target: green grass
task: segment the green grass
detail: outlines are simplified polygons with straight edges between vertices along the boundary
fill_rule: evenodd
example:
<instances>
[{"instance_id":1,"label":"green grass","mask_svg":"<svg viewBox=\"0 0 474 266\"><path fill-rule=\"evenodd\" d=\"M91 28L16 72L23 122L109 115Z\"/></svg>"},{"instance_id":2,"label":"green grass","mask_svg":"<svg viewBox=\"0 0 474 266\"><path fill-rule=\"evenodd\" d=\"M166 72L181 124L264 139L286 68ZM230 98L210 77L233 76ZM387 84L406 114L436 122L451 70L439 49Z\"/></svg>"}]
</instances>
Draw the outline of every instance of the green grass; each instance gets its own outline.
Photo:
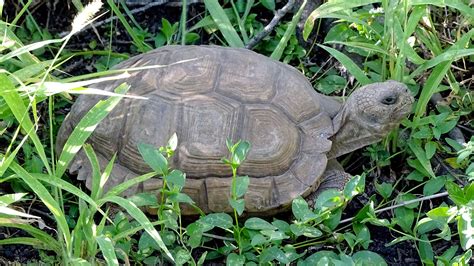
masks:
<instances>
[{"instance_id":1,"label":"green grass","mask_svg":"<svg viewBox=\"0 0 474 266\"><path fill-rule=\"evenodd\" d=\"M225 260L229 265L292 263L301 265L362 263L386 264L383 257L369 250L372 239L369 228L386 227L394 237L386 248L407 241L417 249L420 261L428 265L467 265L472 256L474 217L474 138L468 139L463 146L447 135L459 124L472 130L473 95L463 77L465 73L461 70L474 55L472 22L474 14L464 1L336 1L325 3L313 11L304 28L303 35L307 38L321 18L336 18L318 51L326 51L333 59L328 65L308 66L304 64L305 50L295 37L296 25L302 9L286 18L256 47L256 51L295 65L312 79L314 87L325 93L342 95L349 86L334 66L341 65L355 81L356 86L389 79L399 80L407 84L417 99L412 115L402 123L402 127L379 144L368 147L364 153L370 160L368 168L349 182L343 191L326 190L311 207L302 197L293 201L289 219L242 218L245 193L249 184L248 177L236 175L252 144L247 142L228 143L229 157L223 161L234 172L230 204L234 210L232 215L224 213L204 214L195 206L200 216L187 224L182 221L180 203L193 204L192 199L182 192L187 175L168 166L179 141L174 136L165 147L139 146L140 153L154 171L126 181L104 193L103 187L113 172L115 155L102 170L95 152L87 142L94 129L125 96L130 84L122 84L113 92L99 91L88 87L104 80L119 80L127 77L123 70L107 70L112 64L130 56L107 50L99 50L93 41L89 45L94 51L68 51L67 46L73 35L57 39L40 27L28 9L33 1L27 1L10 23L0 19L0 97L1 139L6 145L0 147L0 184L14 192L0 195L0 226L25 231L28 236L0 239L0 245L21 244L48 251L53 262L66 265L106 263L112 265L127 262L148 264L169 263L199 265L212 260ZM107 7L130 36L132 51L145 52L163 45L194 43L204 36L216 44L243 48L264 26L257 14L274 11L275 0L248 1L232 0L227 5L205 0L205 11L196 23L184 9L176 24L162 17L159 32L151 33L134 18L126 6L107 0ZM104 96L82 119L66 141L63 150L57 155L54 151L55 133L61 120L55 113L71 94L100 94ZM66 173L69 164L81 148L91 164L92 186L90 191L75 186ZM365 179L393 170L393 182L377 182L367 204L352 217L344 217L344 210L353 198L364 191ZM96 63L96 69L106 69L95 73L66 77L58 72L67 61L100 56L105 63ZM121 192L158 175L164 180L160 198L148 193L140 193L129 198L120 197ZM41 230L37 225L46 221L17 207L31 202L34 197L41 201L32 206L46 208L55 222L46 225L54 230ZM430 106L430 98L440 91L448 103ZM311 246L331 247L330 251L306 252ZM106 26L111 37L119 29L112 24ZM158 214L147 216L141 208L153 208ZM118 206L124 211L111 215L110 205ZM77 1L72 1L78 10L89 10ZM448 243L449 249L437 249L439 242ZM444 18L451 22L448 27L442 28ZM408 162L402 167L391 162ZM375 2L383 11L372 8ZM428 203L433 197L440 200ZM138 67L127 71L141 71Z\"/></svg>"}]
</instances>

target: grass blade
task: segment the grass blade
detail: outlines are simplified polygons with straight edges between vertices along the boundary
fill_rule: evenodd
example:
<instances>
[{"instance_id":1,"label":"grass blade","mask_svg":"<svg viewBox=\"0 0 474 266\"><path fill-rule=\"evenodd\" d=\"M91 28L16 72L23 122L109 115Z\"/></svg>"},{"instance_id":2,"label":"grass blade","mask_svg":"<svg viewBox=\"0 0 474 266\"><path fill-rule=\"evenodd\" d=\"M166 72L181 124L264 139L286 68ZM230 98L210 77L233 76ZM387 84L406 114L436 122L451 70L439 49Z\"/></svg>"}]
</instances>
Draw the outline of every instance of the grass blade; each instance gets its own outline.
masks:
<instances>
[{"instance_id":1,"label":"grass blade","mask_svg":"<svg viewBox=\"0 0 474 266\"><path fill-rule=\"evenodd\" d=\"M56 171L56 176L62 176L66 170L69 164L93 131L98 125L119 102L122 98L122 96L114 96L104 100L99 101L81 120L74 129L65 144L58 161ZM116 93L125 93L130 88L125 83L116 88Z\"/></svg>"},{"instance_id":2,"label":"grass blade","mask_svg":"<svg viewBox=\"0 0 474 266\"><path fill-rule=\"evenodd\" d=\"M474 49L458 49L454 50L448 49L448 50L432 59L419 66L416 70L411 73L409 78L407 79L411 79L418 75L422 73L426 70L436 66L446 61L455 61L463 57L465 57L470 56L474 54Z\"/></svg>"},{"instance_id":3,"label":"grass blade","mask_svg":"<svg viewBox=\"0 0 474 266\"><path fill-rule=\"evenodd\" d=\"M62 42L64 40L58 39L54 39L52 40L48 40L36 42L22 47L18 49L15 49L9 53L2 56L0 56L0 63L2 63L14 57L16 57L26 53L40 48L50 44Z\"/></svg>"},{"instance_id":4,"label":"grass blade","mask_svg":"<svg viewBox=\"0 0 474 266\"><path fill-rule=\"evenodd\" d=\"M28 114L28 110L23 101L10 80L4 73L0 73L0 84L2 84L0 87L0 96L2 96L17 120L32 141L40 158L49 174L52 174L49 164L44 148L36 132L35 127ZM2 165L2 170L9 166L7 165Z\"/></svg>"},{"instance_id":5,"label":"grass blade","mask_svg":"<svg viewBox=\"0 0 474 266\"><path fill-rule=\"evenodd\" d=\"M304 40L307 40L314 26L314 21L318 18L325 16L326 17L330 17L330 14L333 13L344 10L352 9L353 8L366 5L381 1L375 0L360 0L356 1L338 0L329 1L321 5L311 13L305 23L303 31L303 36Z\"/></svg>"},{"instance_id":6,"label":"grass blade","mask_svg":"<svg viewBox=\"0 0 474 266\"><path fill-rule=\"evenodd\" d=\"M156 171L151 173L148 173L128 180L122 183L115 186L108 191L105 197L116 196L120 195L123 192L129 188L137 184L145 181L157 175Z\"/></svg>"},{"instance_id":7,"label":"grass blade","mask_svg":"<svg viewBox=\"0 0 474 266\"><path fill-rule=\"evenodd\" d=\"M418 102L415 109L415 116L421 117L425 113L427 105L431 97L437 90L439 85L443 79L450 69L453 61L458 58L454 57L449 59L444 56L443 53L439 55L441 59L448 59L440 63L435 67L430 75L426 81L421 92ZM464 34L459 40L448 49L446 53L450 53L459 50L465 46L470 40L474 34L474 29L471 29L468 33ZM436 56L433 60L438 60ZM468 50L473 50L471 49L465 49ZM419 72L418 68L416 71ZM428 60L427 64L430 62Z\"/></svg>"},{"instance_id":8,"label":"grass blade","mask_svg":"<svg viewBox=\"0 0 474 266\"><path fill-rule=\"evenodd\" d=\"M24 245L33 246L34 248L46 250L54 250L49 243L45 243L42 241L38 239L30 237L14 237L16 238L11 238L0 240L0 246L5 245Z\"/></svg>"},{"instance_id":9,"label":"grass blade","mask_svg":"<svg viewBox=\"0 0 474 266\"><path fill-rule=\"evenodd\" d=\"M134 44L138 47L139 51L144 52L146 52L152 49L152 48L139 37L137 35L134 30L130 25L125 17L122 13L119 8L114 2L114 0L107 0L107 2L115 15L116 15L129 34L132 39Z\"/></svg>"},{"instance_id":10,"label":"grass blade","mask_svg":"<svg viewBox=\"0 0 474 266\"><path fill-rule=\"evenodd\" d=\"M285 49L290 38L294 33L305 6L307 2L308 1L304 0L300 7L298 11L293 17L284 34L274 51L272 53L270 57L274 59L279 61L281 58Z\"/></svg>"},{"instance_id":11,"label":"grass blade","mask_svg":"<svg viewBox=\"0 0 474 266\"><path fill-rule=\"evenodd\" d=\"M217 0L204 0L206 8L210 13L213 19L217 25L222 34L229 45L229 46L234 47L243 48L244 44L235 30L225 12Z\"/></svg>"},{"instance_id":12,"label":"grass blade","mask_svg":"<svg viewBox=\"0 0 474 266\"><path fill-rule=\"evenodd\" d=\"M370 83L371 83L371 81L366 75L363 70L362 70L347 56L341 52L337 50L323 45L319 45L319 46L327 51L334 57L343 65L344 65L347 69L357 80L362 85L366 85Z\"/></svg>"},{"instance_id":13,"label":"grass blade","mask_svg":"<svg viewBox=\"0 0 474 266\"><path fill-rule=\"evenodd\" d=\"M103 255L107 263L107 265L119 265L114 249L114 246L110 238L107 237L103 235L101 235L96 237L97 242L99 245Z\"/></svg>"},{"instance_id":14,"label":"grass blade","mask_svg":"<svg viewBox=\"0 0 474 266\"><path fill-rule=\"evenodd\" d=\"M56 201L51 195L41 182L38 181L34 176L29 173L22 167L14 162L10 163L10 169L14 171L35 193L41 200L44 205L48 208L55 218L59 232L62 236L65 242L66 250L70 250L71 241L71 237L69 229L65 216L60 207Z\"/></svg>"},{"instance_id":15,"label":"grass blade","mask_svg":"<svg viewBox=\"0 0 474 266\"><path fill-rule=\"evenodd\" d=\"M35 239L42 242L49 247L49 250L53 250L58 254L60 253L61 249L60 245L57 240L45 232L28 224L5 223L0 223L0 225L5 227L21 229L29 234Z\"/></svg>"},{"instance_id":16,"label":"grass blade","mask_svg":"<svg viewBox=\"0 0 474 266\"><path fill-rule=\"evenodd\" d=\"M3 214L13 216L29 218L34 219L40 219L40 217L32 215L12 209L8 207L4 206L0 206L0 214Z\"/></svg>"},{"instance_id":17,"label":"grass blade","mask_svg":"<svg viewBox=\"0 0 474 266\"><path fill-rule=\"evenodd\" d=\"M90 144L83 144L83 149L87 156L92 168L92 184L91 195L92 199L96 200L98 196L99 192L100 174L100 165L97 157Z\"/></svg>"},{"instance_id":18,"label":"grass blade","mask_svg":"<svg viewBox=\"0 0 474 266\"><path fill-rule=\"evenodd\" d=\"M126 210L144 229L154 239L158 245L173 263L174 259L170 252L167 248L158 232L153 226L150 221L140 209L136 205L125 199L120 197L114 196L109 196L102 199L101 201L114 203L120 206Z\"/></svg>"},{"instance_id":19,"label":"grass blade","mask_svg":"<svg viewBox=\"0 0 474 266\"><path fill-rule=\"evenodd\" d=\"M358 42L350 42L332 41L328 41L324 43L327 44L339 44L351 47L363 49L364 50L382 54L388 56L390 56L391 55L380 47L376 45L370 43Z\"/></svg>"},{"instance_id":20,"label":"grass blade","mask_svg":"<svg viewBox=\"0 0 474 266\"><path fill-rule=\"evenodd\" d=\"M99 210L99 206L97 204L93 199L80 189L74 185L68 182L58 178L54 179L53 180L50 176L43 174L31 174L34 178L39 180L50 185L66 191L74 195L88 203L93 208L95 208Z\"/></svg>"}]
</instances>

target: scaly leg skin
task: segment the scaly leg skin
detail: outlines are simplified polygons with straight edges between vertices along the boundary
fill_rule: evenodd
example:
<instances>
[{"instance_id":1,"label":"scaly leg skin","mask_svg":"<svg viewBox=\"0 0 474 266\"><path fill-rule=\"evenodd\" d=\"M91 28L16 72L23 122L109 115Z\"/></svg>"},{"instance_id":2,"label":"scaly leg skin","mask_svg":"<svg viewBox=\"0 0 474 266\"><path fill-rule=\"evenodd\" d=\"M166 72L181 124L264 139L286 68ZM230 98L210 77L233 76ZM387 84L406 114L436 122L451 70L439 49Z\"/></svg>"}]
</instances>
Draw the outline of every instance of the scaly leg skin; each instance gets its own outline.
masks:
<instances>
[{"instance_id":1,"label":"scaly leg skin","mask_svg":"<svg viewBox=\"0 0 474 266\"><path fill-rule=\"evenodd\" d=\"M334 159L329 160L325 171L322 177L322 181L317 190L306 197L306 200L311 208L316 202L318 196L324 191L330 189L335 189L341 191L343 191L346 184L348 183L352 176L344 171L343 167Z\"/></svg>"}]
</instances>

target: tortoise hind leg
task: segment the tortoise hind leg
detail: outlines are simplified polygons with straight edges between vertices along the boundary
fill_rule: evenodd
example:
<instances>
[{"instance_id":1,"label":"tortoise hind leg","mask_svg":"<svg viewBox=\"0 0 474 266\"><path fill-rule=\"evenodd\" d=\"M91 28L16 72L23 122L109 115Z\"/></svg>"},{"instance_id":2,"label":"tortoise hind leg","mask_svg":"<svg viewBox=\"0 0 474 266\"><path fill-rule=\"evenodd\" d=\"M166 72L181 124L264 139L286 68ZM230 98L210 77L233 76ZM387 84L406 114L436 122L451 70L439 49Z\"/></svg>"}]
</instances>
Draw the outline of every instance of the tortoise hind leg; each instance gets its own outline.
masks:
<instances>
[{"instance_id":1,"label":"tortoise hind leg","mask_svg":"<svg viewBox=\"0 0 474 266\"><path fill-rule=\"evenodd\" d=\"M306 199L310 206L314 206L316 202L318 196L324 191L331 189L335 189L340 191L344 190L345 185L348 183L352 176L344 171L343 167L334 159L328 161L326 169L321 178L322 178L321 184L319 186L316 191L307 196Z\"/></svg>"}]
</instances>

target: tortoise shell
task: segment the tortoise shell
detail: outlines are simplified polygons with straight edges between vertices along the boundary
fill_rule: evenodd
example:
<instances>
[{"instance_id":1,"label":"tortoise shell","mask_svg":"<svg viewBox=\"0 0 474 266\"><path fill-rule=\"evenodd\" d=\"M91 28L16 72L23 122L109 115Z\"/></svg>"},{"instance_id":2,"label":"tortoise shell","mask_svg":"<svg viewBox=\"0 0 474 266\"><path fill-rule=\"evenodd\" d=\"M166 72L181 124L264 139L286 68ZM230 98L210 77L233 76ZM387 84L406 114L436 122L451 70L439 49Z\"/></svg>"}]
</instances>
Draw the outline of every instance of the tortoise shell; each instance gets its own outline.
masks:
<instances>
[{"instance_id":1,"label":"tortoise shell","mask_svg":"<svg viewBox=\"0 0 474 266\"><path fill-rule=\"evenodd\" d=\"M132 72L126 82L131 85L129 94L145 96L147 100L125 98L98 126L88 141L105 162L116 153L117 159L108 186L113 186L137 175L151 171L139 154L137 145L143 142L157 147L165 145L172 134L176 132L180 143L169 166L186 172L187 179L184 191L206 212L231 211L229 204L232 171L220 160L227 155L226 140L248 140L252 145L246 160L238 170L238 175L248 175L251 181L245 197L246 211L251 213L268 211L289 205L294 198L307 195L317 188L327 163L326 153L331 149L331 143L328 139L333 133L331 117L321 108L320 98L305 77L296 69L248 50L210 46L167 46L129 59L119 64L116 68L127 68L155 65L166 65L162 67ZM60 151L68 136L86 112L103 97L83 95L78 98L60 130L57 147ZM87 179L90 175L87 159L81 150L69 170L79 171L79 176ZM158 190L161 186L161 179L155 178L138 186L128 193ZM124 80L96 84L101 89L111 91Z\"/></svg>"}]
</instances>

